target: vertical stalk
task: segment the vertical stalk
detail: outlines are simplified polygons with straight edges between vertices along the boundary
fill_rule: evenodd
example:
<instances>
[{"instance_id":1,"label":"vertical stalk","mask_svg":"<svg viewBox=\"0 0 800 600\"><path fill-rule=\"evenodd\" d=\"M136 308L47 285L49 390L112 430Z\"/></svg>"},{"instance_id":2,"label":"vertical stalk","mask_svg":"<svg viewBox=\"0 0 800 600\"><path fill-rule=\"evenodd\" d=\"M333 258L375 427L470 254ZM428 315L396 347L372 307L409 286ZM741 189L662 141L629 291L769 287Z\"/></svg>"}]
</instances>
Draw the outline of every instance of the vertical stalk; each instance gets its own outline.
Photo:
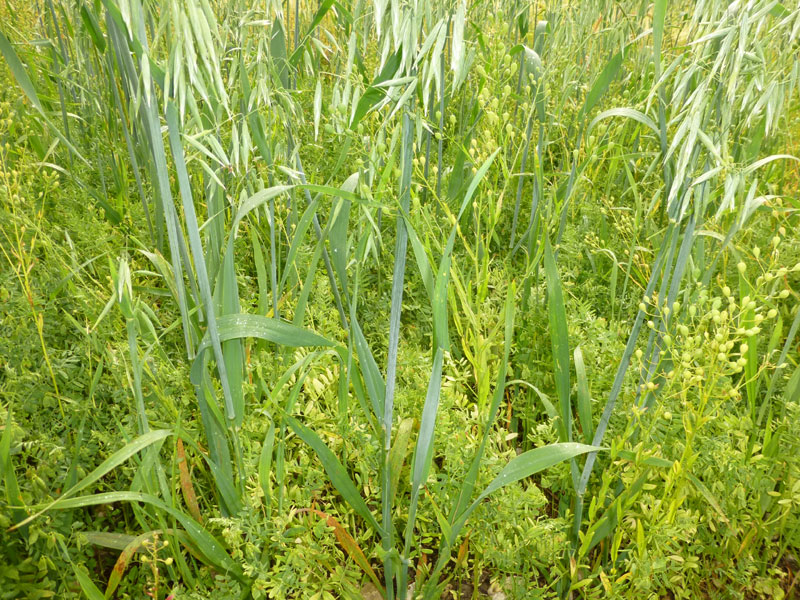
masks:
<instances>
[{"instance_id":1,"label":"vertical stalk","mask_svg":"<svg viewBox=\"0 0 800 600\"><path fill-rule=\"evenodd\" d=\"M410 202L410 189L412 166L413 131L410 114L410 108L406 108L403 113L402 134L402 154L400 192L400 209L396 218L396 235L390 316L390 324L383 425L384 445L382 488L382 522L384 531L383 548L387 555L384 561L384 568L388 600L393 600L395 580L393 559L388 555L393 546L392 503L390 456L392 437L393 407L396 379L397 359L408 236L403 215L408 213ZM404 590L397 590L398 594L403 594Z\"/></svg>"}]
</instances>

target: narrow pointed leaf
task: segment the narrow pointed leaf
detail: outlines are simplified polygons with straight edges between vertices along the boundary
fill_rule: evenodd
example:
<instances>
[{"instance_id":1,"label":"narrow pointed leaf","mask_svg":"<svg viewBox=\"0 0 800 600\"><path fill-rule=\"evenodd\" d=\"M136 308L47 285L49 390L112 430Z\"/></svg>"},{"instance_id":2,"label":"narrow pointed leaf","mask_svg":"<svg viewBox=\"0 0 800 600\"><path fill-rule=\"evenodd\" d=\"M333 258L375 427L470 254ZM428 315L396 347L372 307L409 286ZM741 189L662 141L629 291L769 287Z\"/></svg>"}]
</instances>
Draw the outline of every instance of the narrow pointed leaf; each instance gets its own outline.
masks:
<instances>
[{"instance_id":1,"label":"narrow pointed leaf","mask_svg":"<svg viewBox=\"0 0 800 600\"><path fill-rule=\"evenodd\" d=\"M452 531L451 545L471 514L483 500L496 491L505 486L542 471L563 461L568 460L589 452L598 452L604 448L576 443L568 442L553 444L528 451L512 459L456 521Z\"/></svg>"},{"instance_id":2,"label":"narrow pointed leaf","mask_svg":"<svg viewBox=\"0 0 800 600\"><path fill-rule=\"evenodd\" d=\"M168 505L155 496L138 492L127 492L123 491L102 493L66 499L55 506L51 506L45 509L71 509L120 502L139 502L151 505L167 513L181 524L198 551L215 567L229 573L241 581L247 581L239 567L226 552L222 544L204 528L188 515Z\"/></svg>"},{"instance_id":3,"label":"narrow pointed leaf","mask_svg":"<svg viewBox=\"0 0 800 600\"><path fill-rule=\"evenodd\" d=\"M314 509L301 509L301 512L310 512L325 520L327 525L334 529L334 534L347 555L357 564L372 581L383 596L383 588L375 572L370 565L363 551L357 542L335 518L321 511Z\"/></svg>"},{"instance_id":4,"label":"narrow pointed leaf","mask_svg":"<svg viewBox=\"0 0 800 600\"><path fill-rule=\"evenodd\" d=\"M559 404L559 412L560 420L558 425L560 441L566 442L571 440L571 425L572 419L570 395L569 348L566 314L561 284L549 240L546 236L544 262L547 282L549 323L554 370L554 375Z\"/></svg>"},{"instance_id":5,"label":"narrow pointed leaf","mask_svg":"<svg viewBox=\"0 0 800 600\"><path fill-rule=\"evenodd\" d=\"M317 434L303 425L295 418L287 415L286 420L289 425L299 437L315 451L332 484L345 500L353 509L360 516L377 532L382 533L382 529L370 511L355 485L345 469L338 459Z\"/></svg>"},{"instance_id":6,"label":"narrow pointed leaf","mask_svg":"<svg viewBox=\"0 0 800 600\"><path fill-rule=\"evenodd\" d=\"M577 396L577 409L584 441L588 444L593 440L593 426L591 400L585 366L582 353L580 347L576 347L573 353L576 373L578 391Z\"/></svg>"},{"instance_id":7,"label":"narrow pointed leaf","mask_svg":"<svg viewBox=\"0 0 800 600\"><path fill-rule=\"evenodd\" d=\"M48 511L56 508L66 503L68 499L92 484L139 452L153 444L160 442L173 433L171 430L154 430L138 437L113 454L91 472L83 479L57 499L46 505L36 513L13 527L18 528Z\"/></svg>"}]
</instances>

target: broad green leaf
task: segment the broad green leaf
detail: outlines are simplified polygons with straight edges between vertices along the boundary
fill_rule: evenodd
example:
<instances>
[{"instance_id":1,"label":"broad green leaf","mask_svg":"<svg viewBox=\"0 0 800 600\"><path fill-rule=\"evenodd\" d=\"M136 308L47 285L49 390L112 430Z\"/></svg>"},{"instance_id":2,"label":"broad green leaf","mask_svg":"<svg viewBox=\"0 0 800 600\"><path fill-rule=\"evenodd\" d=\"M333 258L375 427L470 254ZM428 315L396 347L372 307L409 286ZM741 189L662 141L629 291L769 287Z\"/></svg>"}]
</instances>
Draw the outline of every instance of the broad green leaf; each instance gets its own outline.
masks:
<instances>
[{"instance_id":1,"label":"broad green leaf","mask_svg":"<svg viewBox=\"0 0 800 600\"><path fill-rule=\"evenodd\" d=\"M331 347L336 345L329 340L315 333L279 319L246 313L231 315L223 315L217 319L220 342L249 338L261 339L289 347L297 347L316 346ZM191 370L191 380L198 386L202 377L204 351L212 345L207 335L202 340L197 349L197 356L194 361Z\"/></svg>"},{"instance_id":2,"label":"broad green leaf","mask_svg":"<svg viewBox=\"0 0 800 600\"><path fill-rule=\"evenodd\" d=\"M270 53L279 83L285 88L289 88L288 59L287 55L286 38L282 20L278 18L273 21L270 44Z\"/></svg>"},{"instance_id":3,"label":"broad green leaf","mask_svg":"<svg viewBox=\"0 0 800 600\"><path fill-rule=\"evenodd\" d=\"M401 315L403 307L403 300L408 236L402 213L408 213L410 205L410 190L412 173L413 137L413 129L409 112L404 112L403 117L401 135L401 174L399 184L399 204L400 212L395 219L396 230L392 276L386 373L383 417L384 439L384 452L388 452L391 446L391 434L393 426L393 414ZM388 550L387 545L391 546L392 530L388 523L390 519L390 505L388 501L389 473L383 473L384 483L382 487L383 520L385 532L388 537L384 542L384 550Z\"/></svg>"},{"instance_id":4,"label":"broad green leaf","mask_svg":"<svg viewBox=\"0 0 800 600\"><path fill-rule=\"evenodd\" d=\"M258 234L255 227L250 230L250 237L256 270L256 275L258 290L257 314L266 316L269 310L268 296L269 296L268 288L269 284L264 253L262 246L258 238Z\"/></svg>"},{"instance_id":5,"label":"broad green leaf","mask_svg":"<svg viewBox=\"0 0 800 600\"><path fill-rule=\"evenodd\" d=\"M464 59L464 35L466 15L466 1L462 0L458 5L457 11L453 18L453 29L451 45L451 70L457 73L461 70Z\"/></svg>"},{"instance_id":6,"label":"broad green leaf","mask_svg":"<svg viewBox=\"0 0 800 600\"><path fill-rule=\"evenodd\" d=\"M244 419L244 397L243 393L244 377L244 347L241 339L234 339L224 341L220 340L225 367L224 371L219 369L220 378L227 377L232 406L234 410L232 414L227 415L235 427L241 427ZM234 245L230 242L225 251L216 286L215 297L220 316L236 317L241 313L240 306L238 281L234 255ZM207 333L211 333L211 318L207 318L209 326ZM218 327L216 323L217 317L214 317L214 326ZM226 390L223 384L223 392Z\"/></svg>"},{"instance_id":7,"label":"broad green leaf","mask_svg":"<svg viewBox=\"0 0 800 600\"><path fill-rule=\"evenodd\" d=\"M416 446L412 479L412 493L418 494L419 489L427 479L433 455L435 428L437 418L441 388L443 359L443 351L440 347L436 353L434 359L421 418L419 433Z\"/></svg>"},{"instance_id":8,"label":"broad green leaf","mask_svg":"<svg viewBox=\"0 0 800 600\"><path fill-rule=\"evenodd\" d=\"M524 53L524 58L525 72L533 75L536 80L538 80L541 74L543 66L540 55L534 50L523 45Z\"/></svg>"},{"instance_id":9,"label":"broad green leaf","mask_svg":"<svg viewBox=\"0 0 800 600\"><path fill-rule=\"evenodd\" d=\"M430 262L424 246L414 228L412 223L407 220L406 227L409 237L409 241L413 250L419 273L425 287L429 299L433 303L434 287L434 277L432 271Z\"/></svg>"},{"instance_id":10,"label":"broad green leaf","mask_svg":"<svg viewBox=\"0 0 800 600\"><path fill-rule=\"evenodd\" d=\"M667 0L655 0L654 4L653 25L654 60L657 64L656 77L660 76L660 66L662 45L665 22L667 5Z\"/></svg>"},{"instance_id":11,"label":"broad green leaf","mask_svg":"<svg viewBox=\"0 0 800 600\"><path fill-rule=\"evenodd\" d=\"M590 452L597 452L603 448L577 443L561 443L533 449L522 454L512 459L501 472L484 490L476 500L476 504L495 491L506 485L515 482L546 469L562 461Z\"/></svg>"},{"instance_id":12,"label":"broad green leaf","mask_svg":"<svg viewBox=\"0 0 800 600\"><path fill-rule=\"evenodd\" d=\"M347 264L348 260L348 253L347 238L350 215L351 201L341 198L334 199L331 217L333 221L330 227L328 237L332 256L331 261L338 277L343 290L348 290ZM353 173L341 186L344 191L353 193L359 181L359 173Z\"/></svg>"},{"instance_id":13,"label":"broad green leaf","mask_svg":"<svg viewBox=\"0 0 800 600\"><path fill-rule=\"evenodd\" d=\"M437 417L441 390L442 368L444 350L440 346L435 354L420 425L420 429L414 455L411 498L405 530L403 551L402 556L406 565L408 561L415 524L420 490L427 480L433 455L435 426ZM401 567L401 582L404 586L409 572L407 567Z\"/></svg>"},{"instance_id":14,"label":"broad green leaf","mask_svg":"<svg viewBox=\"0 0 800 600\"><path fill-rule=\"evenodd\" d=\"M235 315L226 315L219 318L220 339L224 341L252 337L291 347L320 346L331 347L335 345L332 341L311 331L281 320L247 313L242 313ZM208 348L210 342L204 338L197 350Z\"/></svg>"},{"instance_id":15,"label":"broad green leaf","mask_svg":"<svg viewBox=\"0 0 800 600\"><path fill-rule=\"evenodd\" d=\"M797 162L800 162L800 158L787 154L776 154L761 159L749 165L743 170L743 174L746 175L751 173L765 165L775 161L783 159L790 160Z\"/></svg>"},{"instance_id":16,"label":"broad green leaf","mask_svg":"<svg viewBox=\"0 0 800 600\"><path fill-rule=\"evenodd\" d=\"M43 112L43 108L33 84L13 47L1 30L0 33L0 49L12 74L20 87L33 105L38 111Z\"/></svg>"},{"instance_id":17,"label":"broad green leaf","mask_svg":"<svg viewBox=\"0 0 800 600\"><path fill-rule=\"evenodd\" d=\"M778 2L770 9L770 14L775 17L780 18L785 17L791 14L791 13L782 3Z\"/></svg>"},{"instance_id":18,"label":"broad green leaf","mask_svg":"<svg viewBox=\"0 0 800 600\"><path fill-rule=\"evenodd\" d=\"M127 534L101 531L89 531L84 533L89 543L103 547L123 551L131 542L135 540L137 536Z\"/></svg>"},{"instance_id":19,"label":"broad green leaf","mask_svg":"<svg viewBox=\"0 0 800 600\"><path fill-rule=\"evenodd\" d=\"M295 268L295 259L299 250L303 247L307 240L305 239L307 231L313 222L319 205L317 200L313 200L306 208L292 233L291 243L286 258L281 279L279 285L282 290L288 278Z\"/></svg>"}]
</instances>

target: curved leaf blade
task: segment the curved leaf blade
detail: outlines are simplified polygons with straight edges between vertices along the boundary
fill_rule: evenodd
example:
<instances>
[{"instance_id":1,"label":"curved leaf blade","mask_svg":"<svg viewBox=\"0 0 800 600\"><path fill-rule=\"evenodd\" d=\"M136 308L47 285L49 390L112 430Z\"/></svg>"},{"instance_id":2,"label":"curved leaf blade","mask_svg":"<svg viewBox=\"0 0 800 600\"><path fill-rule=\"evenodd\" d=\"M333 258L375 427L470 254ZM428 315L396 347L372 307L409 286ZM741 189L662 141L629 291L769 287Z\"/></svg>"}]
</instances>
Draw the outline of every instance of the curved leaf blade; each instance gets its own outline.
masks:
<instances>
[{"instance_id":1,"label":"curved leaf blade","mask_svg":"<svg viewBox=\"0 0 800 600\"><path fill-rule=\"evenodd\" d=\"M334 454L315 432L301 424L298 420L290 416L286 416L287 422L299 437L315 451L332 484L348 504L377 532L382 533L382 529L370 511L344 467Z\"/></svg>"}]
</instances>

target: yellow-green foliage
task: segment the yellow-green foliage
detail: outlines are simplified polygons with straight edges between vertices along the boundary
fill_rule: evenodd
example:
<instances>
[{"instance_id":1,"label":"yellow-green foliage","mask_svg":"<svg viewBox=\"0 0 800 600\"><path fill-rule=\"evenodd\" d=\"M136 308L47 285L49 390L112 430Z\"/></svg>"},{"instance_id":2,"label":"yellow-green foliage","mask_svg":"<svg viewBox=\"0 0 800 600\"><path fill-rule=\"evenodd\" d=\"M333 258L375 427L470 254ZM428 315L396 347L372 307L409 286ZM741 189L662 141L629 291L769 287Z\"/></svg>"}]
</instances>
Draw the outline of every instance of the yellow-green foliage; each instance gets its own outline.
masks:
<instances>
[{"instance_id":1,"label":"yellow-green foliage","mask_svg":"<svg viewBox=\"0 0 800 600\"><path fill-rule=\"evenodd\" d=\"M11 598L224 598L654 598L792 598L800 546L800 257L798 181L800 170L800 7L768 0L540 1L219 2L206 0L53 2L0 4L0 596Z\"/></svg>"}]
</instances>

